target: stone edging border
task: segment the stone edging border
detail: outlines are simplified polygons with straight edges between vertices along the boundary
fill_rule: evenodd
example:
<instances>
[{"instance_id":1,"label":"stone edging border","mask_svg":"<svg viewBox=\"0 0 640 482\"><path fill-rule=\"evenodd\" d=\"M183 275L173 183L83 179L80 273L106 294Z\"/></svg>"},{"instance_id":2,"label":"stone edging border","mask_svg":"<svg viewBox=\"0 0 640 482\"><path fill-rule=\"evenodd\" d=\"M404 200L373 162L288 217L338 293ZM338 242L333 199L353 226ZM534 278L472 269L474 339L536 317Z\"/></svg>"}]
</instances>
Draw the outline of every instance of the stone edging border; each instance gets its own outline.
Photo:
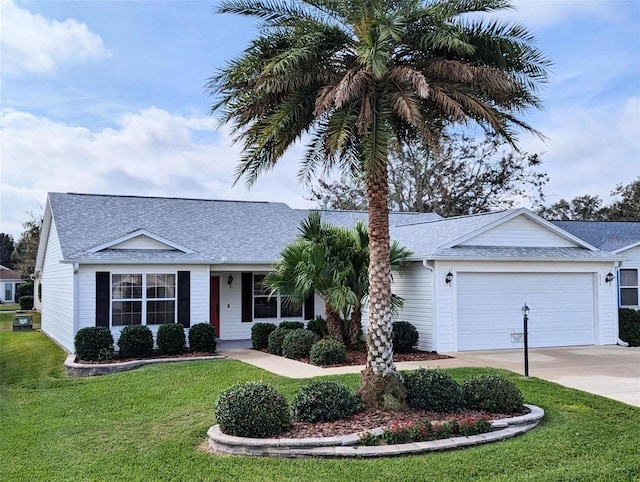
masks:
<instances>
[{"instance_id":1,"label":"stone edging border","mask_svg":"<svg viewBox=\"0 0 640 482\"><path fill-rule=\"evenodd\" d=\"M296 439L285 438L273 439L259 439L231 436L222 433L217 424L208 430L208 447L211 452L228 454L295 458L300 457L325 457L332 458L345 457L368 458L406 455L454 449L504 440L526 432L536 427L544 415L544 410L534 405L524 405L530 409L530 413L520 416L492 421L494 431L482 434L465 437L463 436L431 441L392 445L372 446L356 446L360 439L360 434L368 432L377 435L382 434L383 428L376 428L364 432L342 436Z\"/></svg>"},{"instance_id":2,"label":"stone edging border","mask_svg":"<svg viewBox=\"0 0 640 482\"><path fill-rule=\"evenodd\" d=\"M187 361L196 361L226 359L225 355L218 355L191 357L161 358L154 358L117 363L99 364L88 364L76 363L76 355L68 355L64 362L66 375L81 377L95 376L120 372L131 370L147 364L164 363Z\"/></svg>"}]
</instances>

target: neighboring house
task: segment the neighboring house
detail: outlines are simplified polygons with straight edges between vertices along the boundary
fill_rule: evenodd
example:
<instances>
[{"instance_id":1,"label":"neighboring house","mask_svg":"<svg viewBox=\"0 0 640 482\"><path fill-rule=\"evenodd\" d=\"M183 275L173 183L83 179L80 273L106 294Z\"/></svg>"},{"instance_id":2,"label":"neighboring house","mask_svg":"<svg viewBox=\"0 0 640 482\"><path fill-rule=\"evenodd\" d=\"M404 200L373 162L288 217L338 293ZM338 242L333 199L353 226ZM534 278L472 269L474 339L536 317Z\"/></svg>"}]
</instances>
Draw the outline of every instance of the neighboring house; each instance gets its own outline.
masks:
<instances>
[{"instance_id":1,"label":"neighboring house","mask_svg":"<svg viewBox=\"0 0 640 482\"><path fill-rule=\"evenodd\" d=\"M17 302L16 296L17 286L25 282L21 278L20 274L4 266L0 265L0 300L4 303L10 303Z\"/></svg>"},{"instance_id":2,"label":"neighboring house","mask_svg":"<svg viewBox=\"0 0 640 482\"><path fill-rule=\"evenodd\" d=\"M599 249L612 252L625 258L615 272L615 281L619 294L618 298L620 307L640 309L639 283L640 261L640 222L602 221L554 221L555 225L585 240Z\"/></svg>"},{"instance_id":3,"label":"neighboring house","mask_svg":"<svg viewBox=\"0 0 640 482\"><path fill-rule=\"evenodd\" d=\"M201 322L212 323L222 340L248 339L255 321L308 320L325 312L320 297L310 297L300 309L290 309L276 297L269 300L261 286L262 279L279 257L282 246L296 238L299 224L310 211L293 209L281 203L229 201L50 193L47 200L36 270L42 285L42 330L69 351L73 351L73 338L80 328L97 325L110 328L116 340L123 325L145 324L155 331L160 324L177 321L187 326ZM604 279L624 257L600 249L523 209L446 219L433 214L397 213L390 214L391 236L415 253L405 271L394 276L393 291L406 299L398 318L413 323L420 332L420 348L445 352L522 346L522 316L519 309L526 302L531 309L529 328L530 346L603 345L617 342L617 290ZM323 221L347 227L367 218L366 212L323 211Z\"/></svg>"}]
</instances>

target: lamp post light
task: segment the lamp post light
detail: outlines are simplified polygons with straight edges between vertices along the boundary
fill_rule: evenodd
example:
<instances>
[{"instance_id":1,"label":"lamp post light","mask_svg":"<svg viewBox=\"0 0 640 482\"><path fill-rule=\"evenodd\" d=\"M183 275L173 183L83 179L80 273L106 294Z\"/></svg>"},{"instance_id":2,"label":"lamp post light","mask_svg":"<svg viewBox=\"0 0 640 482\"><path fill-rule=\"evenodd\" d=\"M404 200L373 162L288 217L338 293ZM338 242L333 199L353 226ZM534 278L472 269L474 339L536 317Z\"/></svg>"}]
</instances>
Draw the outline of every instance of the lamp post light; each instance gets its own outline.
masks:
<instances>
[{"instance_id":1,"label":"lamp post light","mask_svg":"<svg viewBox=\"0 0 640 482\"><path fill-rule=\"evenodd\" d=\"M530 310L525 301L525 303L521 310L523 316L524 330L524 374L527 379L529 375L528 350L528 317Z\"/></svg>"}]
</instances>

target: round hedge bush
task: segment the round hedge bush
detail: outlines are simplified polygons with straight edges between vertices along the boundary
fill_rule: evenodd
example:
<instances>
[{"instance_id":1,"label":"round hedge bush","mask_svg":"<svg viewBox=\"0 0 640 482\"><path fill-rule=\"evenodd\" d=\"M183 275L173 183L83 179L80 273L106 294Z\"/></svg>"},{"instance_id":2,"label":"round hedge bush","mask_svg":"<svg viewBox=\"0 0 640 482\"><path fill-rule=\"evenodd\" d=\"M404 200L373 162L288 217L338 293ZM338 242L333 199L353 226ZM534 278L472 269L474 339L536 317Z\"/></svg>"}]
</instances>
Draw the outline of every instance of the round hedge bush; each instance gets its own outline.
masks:
<instances>
[{"instance_id":1,"label":"round hedge bush","mask_svg":"<svg viewBox=\"0 0 640 482\"><path fill-rule=\"evenodd\" d=\"M278 327L272 323L255 323L251 329L251 333L252 347L255 349L263 349L268 347L268 341L269 335Z\"/></svg>"},{"instance_id":2,"label":"round hedge bush","mask_svg":"<svg viewBox=\"0 0 640 482\"><path fill-rule=\"evenodd\" d=\"M308 321L307 325L307 329L317 334L319 338L326 338L329 334L326 320L320 316L319 316L314 319Z\"/></svg>"},{"instance_id":3,"label":"round hedge bush","mask_svg":"<svg viewBox=\"0 0 640 482\"><path fill-rule=\"evenodd\" d=\"M275 355L282 356L282 348L285 335L293 330L285 328L278 328L271 332L268 337L268 352Z\"/></svg>"},{"instance_id":4,"label":"round hedge bush","mask_svg":"<svg viewBox=\"0 0 640 482\"><path fill-rule=\"evenodd\" d=\"M297 329L295 330L290 330L284 337L282 347L282 355L287 358L296 360L310 356L310 351L313 345L318 339L317 335L313 332L303 329Z\"/></svg>"},{"instance_id":5,"label":"round hedge bush","mask_svg":"<svg viewBox=\"0 0 640 482\"><path fill-rule=\"evenodd\" d=\"M405 387L407 391L407 404L413 409L443 412L457 412L462 406L463 401L461 388L455 380L449 375L441 370L433 369L428 370L420 369L414 372L403 373Z\"/></svg>"},{"instance_id":6,"label":"round hedge bush","mask_svg":"<svg viewBox=\"0 0 640 482\"><path fill-rule=\"evenodd\" d=\"M143 358L151 356L153 352L153 336L151 331L147 326L139 325L130 325L123 328L118 339L119 355L120 358Z\"/></svg>"},{"instance_id":7,"label":"round hedge bush","mask_svg":"<svg viewBox=\"0 0 640 482\"><path fill-rule=\"evenodd\" d=\"M628 308L619 308L619 338L627 343L631 346L640 346L640 311Z\"/></svg>"},{"instance_id":8,"label":"round hedge bush","mask_svg":"<svg viewBox=\"0 0 640 482\"><path fill-rule=\"evenodd\" d=\"M77 357L82 360L89 361L108 360L112 358L114 353L114 339L109 329L105 327L87 327L79 330L76 335L74 340L75 352Z\"/></svg>"},{"instance_id":9,"label":"round hedge bush","mask_svg":"<svg viewBox=\"0 0 640 482\"><path fill-rule=\"evenodd\" d=\"M157 336L158 353L165 355L175 355L183 353L185 349L185 344L186 340L183 325L178 323L162 324L158 329Z\"/></svg>"},{"instance_id":10,"label":"round hedge bush","mask_svg":"<svg viewBox=\"0 0 640 482\"><path fill-rule=\"evenodd\" d=\"M346 418L362 410L362 404L360 400L352 390L344 384L334 381L328 381L312 381L302 387L292 402L292 412L295 419L300 421L309 422L327 422Z\"/></svg>"},{"instance_id":11,"label":"round hedge bush","mask_svg":"<svg viewBox=\"0 0 640 482\"><path fill-rule=\"evenodd\" d=\"M512 382L498 375L481 375L465 380L462 385L462 390L464 406L473 410L482 410L493 413L506 414L521 413L524 408L524 401L522 393Z\"/></svg>"},{"instance_id":12,"label":"round hedge bush","mask_svg":"<svg viewBox=\"0 0 640 482\"><path fill-rule=\"evenodd\" d=\"M290 414L289 407L283 395L272 386L263 382L245 382L230 387L221 394L215 403L215 415L221 431L226 434L235 436L263 438L272 436L281 433L290 426Z\"/></svg>"},{"instance_id":13,"label":"round hedge bush","mask_svg":"<svg viewBox=\"0 0 640 482\"><path fill-rule=\"evenodd\" d=\"M304 329L305 327L303 322L293 321L283 321L279 324L278 328L290 329L291 330Z\"/></svg>"},{"instance_id":14,"label":"round hedge bush","mask_svg":"<svg viewBox=\"0 0 640 482\"><path fill-rule=\"evenodd\" d=\"M325 338L313 344L310 351L310 360L312 364L319 366L324 366L342 363L346 360L346 348L344 344L336 340L328 338Z\"/></svg>"},{"instance_id":15,"label":"round hedge bush","mask_svg":"<svg viewBox=\"0 0 640 482\"><path fill-rule=\"evenodd\" d=\"M393 351L396 353L410 353L418 343L419 334L416 328L409 322L400 321L392 323L392 329Z\"/></svg>"},{"instance_id":16,"label":"round hedge bush","mask_svg":"<svg viewBox=\"0 0 640 482\"><path fill-rule=\"evenodd\" d=\"M191 326L188 333L189 346L192 351L197 352L214 353L216 349L216 333L214 327L207 323L199 323Z\"/></svg>"}]
</instances>

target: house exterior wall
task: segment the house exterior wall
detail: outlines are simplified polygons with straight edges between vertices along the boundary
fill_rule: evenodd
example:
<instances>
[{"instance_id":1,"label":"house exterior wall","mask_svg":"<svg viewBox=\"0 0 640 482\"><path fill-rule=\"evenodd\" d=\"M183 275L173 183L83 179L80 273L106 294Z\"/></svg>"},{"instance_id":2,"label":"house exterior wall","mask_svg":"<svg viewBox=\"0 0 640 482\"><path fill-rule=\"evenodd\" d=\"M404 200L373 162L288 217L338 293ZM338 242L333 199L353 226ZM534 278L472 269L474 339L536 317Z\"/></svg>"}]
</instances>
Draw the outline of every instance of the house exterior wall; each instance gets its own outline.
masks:
<instances>
[{"instance_id":1,"label":"house exterior wall","mask_svg":"<svg viewBox=\"0 0 640 482\"><path fill-rule=\"evenodd\" d=\"M20 280L2 280L0 283L0 300L6 303L11 303L19 301L16 296L16 290L18 285L23 282ZM9 298L5 296L7 292L7 289L11 290L11 295Z\"/></svg>"},{"instance_id":2,"label":"house exterior wall","mask_svg":"<svg viewBox=\"0 0 640 482\"><path fill-rule=\"evenodd\" d=\"M620 269L637 269L639 278L640 280L640 246L636 246L618 253L628 259L624 260L621 264ZM616 287L619 287L619 283L620 279L619 273L616 273L616 279L615 281ZM628 306L628 308L640 309L640 306Z\"/></svg>"},{"instance_id":3,"label":"house exterior wall","mask_svg":"<svg viewBox=\"0 0 640 482\"><path fill-rule=\"evenodd\" d=\"M499 246L522 247L575 247L576 244L558 235L547 228L523 216L518 216L477 236L467 240L459 244L461 246Z\"/></svg>"},{"instance_id":4,"label":"house exterior wall","mask_svg":"<svg viewBox=\"0 0 640 482\"><path fill-rule=\"evenodd\" d=\"M42 286L42 307L41 330L69 352L74 352L74 268L72 264L64 264L60 262L63 257L55 224L52 220L47 241L47 245L43 264L41 280Z\"/></svg>"},{"instance_id":5,"label":"house exterior wall","mask_svg":"<svg viewBox=\"0 0 640 482\"><path fill-rule=\"evenodd\" d=\"M458 315L457 296L457 278L459 274L467 272L490 273L593 273L594 289L593 298L595 323L594 338L594 344L598 345L615 344L617 336L617 321L616 310L611 308L616 302L616 291L613 285L605 282L604 277L613 267L611 263L575 262L505 262L457 261L436 261L435 266L435 290L437 297L434 321L436 336L434 350L441 352L458 352L458 343L457 320ZM454 275L453 280L449 285L445 281L445 276L450 271Z\"/></svg>"},{"instance_id":6,"label":"house exterior wall","mask_svg":"<svg viewBox=\"0 0 640 482\"><path fill-rule=\"evenodd\" d=\"M176 273L180 271L191 271L190 288L191 316L191 324L209 322L209 265L81 265L78 274L78 329L96 326L96 272L102 272L107 271L113 274L139 273L143 275L157 273ZM111 326L110 328L116 344L123 326ZM149 327L155 336L160 325L150 325Z\"/></svg>"}]
</instances>

